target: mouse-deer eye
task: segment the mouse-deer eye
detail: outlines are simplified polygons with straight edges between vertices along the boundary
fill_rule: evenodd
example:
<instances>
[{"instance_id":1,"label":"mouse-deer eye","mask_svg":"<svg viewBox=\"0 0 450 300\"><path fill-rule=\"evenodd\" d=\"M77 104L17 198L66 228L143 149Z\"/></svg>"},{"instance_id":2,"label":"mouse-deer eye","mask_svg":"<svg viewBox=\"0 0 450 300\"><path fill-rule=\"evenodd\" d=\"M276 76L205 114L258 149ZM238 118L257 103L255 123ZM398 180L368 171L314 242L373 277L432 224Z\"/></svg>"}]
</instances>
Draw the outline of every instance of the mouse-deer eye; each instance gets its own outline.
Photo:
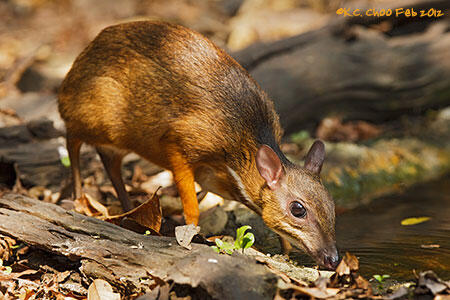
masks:
<instances>
[{"instance_id":1,"label":"mouse-deer eye","mask_svg":"<svg viewBox=\"0 0 450 300\"><path fill-rule=\"evenodd\" d=\"M296 201L292 201L290 205L290 211L293 216L297 218L303 218L305 217L307 212L303 205L300 202Z\"/></svg>"}]
</instances>

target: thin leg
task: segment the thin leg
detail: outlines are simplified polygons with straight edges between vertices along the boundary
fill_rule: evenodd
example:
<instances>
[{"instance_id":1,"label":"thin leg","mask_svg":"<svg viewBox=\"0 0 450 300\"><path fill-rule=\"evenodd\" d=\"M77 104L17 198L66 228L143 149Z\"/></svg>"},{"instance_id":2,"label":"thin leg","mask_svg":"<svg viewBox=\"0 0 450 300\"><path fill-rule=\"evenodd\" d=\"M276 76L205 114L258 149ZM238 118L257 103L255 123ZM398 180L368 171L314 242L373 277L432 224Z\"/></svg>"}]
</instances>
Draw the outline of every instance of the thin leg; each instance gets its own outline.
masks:
<instances>
[{"instance_id":1,"label":"thin leg","mask_svg":"<svg viewBox=\"0 0 450 300\"><path fill-rule=\"evenodd\" d=\"M67 148L69 156L71 167L73 182L73 188L74 198L76 199L80 198L82 194L82 190L80 170L80 149L82 144L81 140L72 138L67 134Z\"/></svg>"},{"instance_id":2,"label":"thin leg","mask_svg":"<svg viewBox=\"0 0 450 300\"><path fill-rule=\"evenodd\" d=\"M186 224L192 224L197 225L199 217L199 210L197 196L195 190L194 180L194 176L193 171L186 160L180 152L176 147L168 147L167 152L169 155L169 159L174 177L175 182L183 205L183 207Z\"/></svg>"},{"instance_id":3,"label":"thin leg","mask_svg":"<svg viewBox=\"0 0 450 300\"><path fill-rule=\"evenodd\" d=\"M114 149L110 147L101 146L97 146L96 149L101 159L107 173L113 185L119 199L124 210L128 211L132 209L131 203L129 199L122 179L121 170L122 159L125 153Z\"/></svg>"}]
</instances>

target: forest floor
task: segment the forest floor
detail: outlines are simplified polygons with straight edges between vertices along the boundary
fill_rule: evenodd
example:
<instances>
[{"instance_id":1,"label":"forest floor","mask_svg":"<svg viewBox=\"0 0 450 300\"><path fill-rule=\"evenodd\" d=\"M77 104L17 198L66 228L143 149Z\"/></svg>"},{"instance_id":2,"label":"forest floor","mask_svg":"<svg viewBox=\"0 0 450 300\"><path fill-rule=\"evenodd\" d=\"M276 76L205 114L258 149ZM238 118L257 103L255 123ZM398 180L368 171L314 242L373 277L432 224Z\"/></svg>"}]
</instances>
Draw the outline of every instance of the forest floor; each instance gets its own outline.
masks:
<instances>
[{"instance_id":1,"label":"forest floor","mask_svg":"<svg viewBox=\"0 0 450 300\"><path fill-rule=\"evenodd\" d=\"M331 19L331 13L337 8L333 1L266 1L263 5L253 1L131 1L97 1L94 7L87 1L24 1L8 0L0 2L0 121L0 240L0 297L16 299L118 299L119 295L124 299L207 299L211 297L209 281L182 284L168 277L147 282L147 276L131 288L80 267L86 259L80 252L72 256L45 241L17 238L21 219L17 219L17 228L6 228L6 218L11 210L35 217L30 211L15 209L8 199L12 195L40 200L54 210L61 209L104 220L123 213L114 191L93 149L83 147L82 159L85 197L74 201L71 197L70 173L65 151L64 127L56 108L57 89L76 56L103 27L119 22L148 18L175 22L197 30L228 51L239 51L254 43L274 41L319 28ZM401 118L376 124L362 120L346 121L334 116L327 117L313 127L288 135L281 148L294 161L300 164L314 137L326 140L327 160L323 172L323 180L336 201L338 214L388 194L399 193L416 184L442 177L450 172L450 108L429 109L425 114L411 116L406 114ZM255 247L232 253L244 265L236 267L236 274L262 264L272 282L261 299L333 298L337 299L354 298L402 299L414 297L449 299L450 282L439 279L432 271L418 272L410 282L391 284L384 278L364 278L358 272L358 259L350 253L346 254L335 273L301 266L282 255L269 255L261 247L272 233L261 223L251 229L256 236ZM140 214L148 214L156 209L151 196L155 194L164 215L156 216L157 224L141 224L132 228L144 238L157 232L173 238L166 243L175 245L175 227L183 225L181 204L170 173L131 155L124 162L124 175L129 193L135 207L142 205ZM194 241L204 245L199 252L208 254L215 238L231 240L239 226L246 225L255 217L244 207L209 194L200 205L202 214L201 231ZM139 217L127 215L120 218L137 221ZM87 241L97 248L96 238ZM251 257L251 261L244 261L243 255ZM222 299L232 299L231 293ZM221 257L229 254L213 254Z\"/></svg>"}]
</instances>

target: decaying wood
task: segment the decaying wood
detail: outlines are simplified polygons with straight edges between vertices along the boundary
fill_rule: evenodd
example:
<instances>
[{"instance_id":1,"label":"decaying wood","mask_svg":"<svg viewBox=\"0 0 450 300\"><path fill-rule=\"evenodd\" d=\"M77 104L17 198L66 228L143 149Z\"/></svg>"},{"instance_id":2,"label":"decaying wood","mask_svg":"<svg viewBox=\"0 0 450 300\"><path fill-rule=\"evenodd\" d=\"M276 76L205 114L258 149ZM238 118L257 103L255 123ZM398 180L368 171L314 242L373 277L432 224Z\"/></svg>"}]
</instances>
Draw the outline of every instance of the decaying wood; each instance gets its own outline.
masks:
<instances>
[{"instance_id":1,"label":"decaying wood","mask_svg":"<svg viewBox=\"0 0 450 300\"><path fill-rule=\"evenodd\" d=\"M206 290L209 295L218 299L273 299L277 277L265 267L249 257L238 254L231 256L217 254L206 245L194 244L190 251L178 245L174 238L158 237L140 235L103 221L65 210L58 206L29 198L16 194L8 194L0 198L0 232L57 255L61 255L80 262L80 271L90 279L100 278L106 280L124 293L150 290L151 282L171 280L178 284L186 284Z\"/></svg>"},{"instance_id":2,"label":"decaying wood","mask_svg":"<svg viewBox=\"0 0 450 300\"><path fill-rule=\"evenodd\" d=\"M4 127L0 128L0 166L5 166L0 168L0 184L5 184L11 188L10 179L18 176L25 187L40 186L56 191L60 191L63 186L69 182L63 182L70 179L70 169L64 166L61 162L58 147L65 147L65 140L61 137L64 135L54 127L52 121L44 118L35 120L19 125ZM98 170L102 170L100 163L96 158L96 153L94 149L90 147L85 147L82 152L81 157L83 167L82 172L83 179L93 174ZM141 161L139 164L145 169L146 174L154 174L162 170L158 167ZM137 163L137 159L132 158L124 164L126 170L132 170L134 165ZM13 175L11 172L17 172Z\"/></svg>"},{"instance_id":3,"label":"decaying wood","mask_svg":"<svg viewBox=\"0 0 450 300\"><path fill-rule=\"evenodd\" d=\"M24 124L0 128L0 163L6 166L12 167L0 169L0 182L5 184L8 178L18 177L25 186L41 186L52 187L56 190L60 188L63 178L68 178L69 170L63 166L60 160L57 148L63 144L53 138L63 135L55 129L51 121L45 119L41 119Z\"/></svg>"},{"instance_id":4,"label":"decaying wood","mask_svg":"<svg viewBox=\"0 0 450 300\"><path fill-rule=\"evenodd\" d=\"M320 29L269 44L256 44L233 55L252 75L274 101L285 129L289 132L316 125L323 118L332 114L347 119L359 119L380 122L396 118L404 114L419 114L428 109L443 107L450 104L450 36L448 21L442 18L429 23L428 26L406 35L399 35L392 29L392 36L370 27L381 19L347 18L343 17ZM428 2L445 12L450 6L449 1L423 1L414 5L418 8L426 6ZM387 26L397 26L400 21L394 18L389 18Z\"/></svg>"}]
</instances>

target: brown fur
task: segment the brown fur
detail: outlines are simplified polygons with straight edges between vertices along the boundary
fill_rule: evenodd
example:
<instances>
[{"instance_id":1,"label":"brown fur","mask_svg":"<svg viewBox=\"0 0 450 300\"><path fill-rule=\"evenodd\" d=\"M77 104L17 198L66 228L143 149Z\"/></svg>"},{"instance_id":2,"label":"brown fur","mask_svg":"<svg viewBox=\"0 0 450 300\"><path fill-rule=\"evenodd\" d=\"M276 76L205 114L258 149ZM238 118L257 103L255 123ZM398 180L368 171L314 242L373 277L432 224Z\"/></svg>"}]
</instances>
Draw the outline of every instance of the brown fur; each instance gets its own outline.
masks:
<instances>
[{"instance_id":1,"label":"brown fur","mask_svg":"<svg viewBox=\"0 0 450 300\"><path fill-rule=\"evenodd\" d=\"M317 178L298 167L292 165L281 152L279 147L282 131L272 102L243 68L228 55L200 34L180 26L159 22L148 22L143 21L122 24L105 28L77 58L61 87L59 95L59 111L66 123L68 144L72 160L78 160L77 148L79 141L93 145L100 149L111 147L119 151L114 157L120 161L124 153L133 152L173 172L182 199L187 223L198 222L198 206L194 189L194 178L206 189L230 199L241 201L262 215L268 225L283 235L289 235L289 230L283 229L282 220L290 226L298 226L286 218L286 208L279 197L289 197L286 190L274 192L267 189L264 179L259 175L255 162L255 154L262 144L268 144L282 161L286 175L283 182L294 195L298 190L308 202L309 208L317 210L315 227L321 237L313 246L314 250L306 249L311 253L334 241L334 212L331 207L332 201ZM75 195L80 197L81 183L77 182L78 162L72 166L75 182ZM119 182L120 170L110 167L105 159L113 179ZM244 190L230 173L229 168L235 171L243 182ZM297 240L298 236L290 236L291 240Z\"/></svg>"}]
</instances>

